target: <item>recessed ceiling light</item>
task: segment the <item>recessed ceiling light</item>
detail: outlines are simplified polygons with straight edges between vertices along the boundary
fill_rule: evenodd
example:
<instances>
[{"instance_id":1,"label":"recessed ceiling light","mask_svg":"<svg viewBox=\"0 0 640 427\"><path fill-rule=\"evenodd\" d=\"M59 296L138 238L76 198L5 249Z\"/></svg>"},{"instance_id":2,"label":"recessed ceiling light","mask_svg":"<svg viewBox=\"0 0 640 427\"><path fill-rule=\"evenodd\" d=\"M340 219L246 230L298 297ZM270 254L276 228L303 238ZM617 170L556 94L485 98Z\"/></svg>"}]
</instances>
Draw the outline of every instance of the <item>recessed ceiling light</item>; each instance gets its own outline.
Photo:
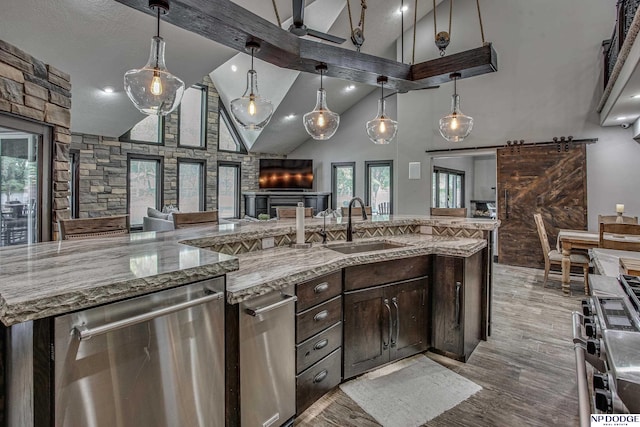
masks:
<instances>
[{"instance_id":1,"label":"recessed ceiling light","mask_svg":"<svg viewBox=\"0 0 640 427\"><path fill-rule=\"evenodd\" d=\"M355 85L351 84L349 85L344 89L347 91L351 91L355 89Z\"/></svg>"},{"instance_id":2,"label":"recessed ceiling light","mask_svg":"<svg viewBox=\"0 0 640 427\"><path fill-rule=\"evenodd\" d=\"M624 120L628 118L625 116L620 116L615 119L619 121Z\"/></svg>"},{"instance_id":3,"label":"recessed ceiling light","mask_svg":"<svg viewBox=\"0 0 640 427\"><path fill-rule=\"evenodd\" d=\"M292 113L284 117L285 120L291 120L295 118L296 116L296 115Z\"/></svg>"},{"instance_id":4,"label":"recessed ceiling light","mask_svg":"<svg viewBox=\"0 0 640 427\"><path fill-rule=\"evenodd\" d=\"M399 8L396 10L396 14L401 14L402 12L406 12L408 9L408 5L404 5L404 6L401 7L403 8Z\"/></svg>"},{"instance_id":5,"label":"recessed ceiling light","mask_svg":"<svg viewBox=\"0 0 640 427\"><path fill-rule=\"evenodd\" d=\"M110 86L107 86L103 88L103 91L106 93L113 93L115 89L114 88Z\"/></svg>"},{"instance_id":6,"label":"recessed ceiling light","mask_svg":"<svg viewBox=\"0 0 640 427\"><path fill-rule=\"evenodd\" d=\"M630 98L635 99L640 98L640 94L638 94L630 96Z\"/></svg>"},{"instance_id":7,"label":"recessed ceiling light","mask_svg":"<svg viewBox=\"0 0 640 427\"><path fill-rule=\"evenodd\" d=\"M237 67L234 63L232 66L231 64L231 70L234 72L236 72L238 68Z\"/></svg>"}]
</instances>

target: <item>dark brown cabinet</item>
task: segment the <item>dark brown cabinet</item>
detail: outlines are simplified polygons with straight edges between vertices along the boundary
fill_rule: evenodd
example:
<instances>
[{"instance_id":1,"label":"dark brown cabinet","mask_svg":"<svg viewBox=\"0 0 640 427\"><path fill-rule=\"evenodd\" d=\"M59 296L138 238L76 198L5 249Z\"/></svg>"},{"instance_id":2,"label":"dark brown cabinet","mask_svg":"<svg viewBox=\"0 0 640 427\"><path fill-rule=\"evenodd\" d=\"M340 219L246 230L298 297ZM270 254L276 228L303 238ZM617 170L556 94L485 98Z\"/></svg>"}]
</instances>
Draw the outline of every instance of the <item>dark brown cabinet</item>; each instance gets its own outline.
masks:
<instances>
[{"instance_id":1,"label":"dark brown cabinet","mask_svg":"<svg viewBox=\"0 0 640 427\"><path fill-rule=\"evenodd\" d=\"M344 337L344 354L343 371L345 379L358 375L380 365L424 351L429 347L428 305L429 276L417 278L371 288L344 293L344 319L343 323Z\"/></svg>"},{"instance_id":2,"label":"dark brown cabinet","mask_svg":"<svg viewBox=\"0 0 640 427\"><path fill-rule=\"evenodd\" d=\"M483 274L482 251L466 258L436 255L434 265L434 274L432 288L432 322L433 326L432 339L433 350L445 355L465 362L481 339L483 324L482 316Z\"/></svg>"},{"instance_id":3,"label":"dark brown cabinet","mask_svg":"<svg viewBox=\"0 0 640 427\"><path fill-rule=\"evenodd\" d=\"M342 310L342 270L296 285L296 294L298 298L296 305L296 411L298 415L325 393L341 382Z\"/></svg>"}]
</instances>

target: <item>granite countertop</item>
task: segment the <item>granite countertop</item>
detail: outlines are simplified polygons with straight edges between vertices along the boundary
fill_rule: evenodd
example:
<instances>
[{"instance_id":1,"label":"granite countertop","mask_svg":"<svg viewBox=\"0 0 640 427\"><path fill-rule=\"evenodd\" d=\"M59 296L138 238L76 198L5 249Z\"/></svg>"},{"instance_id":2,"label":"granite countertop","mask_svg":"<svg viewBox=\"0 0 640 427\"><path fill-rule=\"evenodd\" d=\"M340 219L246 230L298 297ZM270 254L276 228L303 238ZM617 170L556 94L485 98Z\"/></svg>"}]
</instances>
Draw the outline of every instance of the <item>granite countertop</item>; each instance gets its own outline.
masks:
<instances>
[{"instance_id":1,"label":"granite countertop","mask_svg":"<svg viewBox=\"0 0 640 427\"><path fill-rule=\"evenodd\" d=\"M617 277L621 272L619 261L619 258L627 258L640 259L640 252L597 248L591 249L592 256L595 266L600 273L600 274L608 276Z\"/></svg>"},{"instance_id":2,"label":"granite countertop","mask_svg":"<svg viewBox=\"0 0 640 427\"><path fill-rule=\"evenodd\" d=\"M441 237L422 235L391 236L385 239L412 244L404 248L350 255L344 255L316 244L312 249L294 249L285 247L233 256L213 252L202 248L216 244L295 233L295 219L276 221L242 222L156 233L136 233L121 237L86 240L51 242L0 248L0 320L6 326L81 309L226 274L240 269L236 275L230 275L228 300L233 303L280 287L284 284L311 278L349 265L437 252L446 254L467 256L485 246L484 240ZM354 231L360 228L402 224L493 230L500 223L492 220L419 216L378 216L366 221L354 220ZM306 231L319 231L323 226L323 219L306 219ZM327 230L345 228L346 218L327 220Z\"/></svg>"},{"instance_id":3,"label":"granite countertop","mask_svg":"<svg viewBox=\"0 0 640 427\"><path fill-rule=\"evenodd\" d=\"M236 257L180 244L170 233L137 233L126 236L98 239L39 243L31 246L4 247L0 251L0 320L7 326L22 322L51 316L197 281L225 274L238 268L238 261Z\"/></svg>"},{"instance_id":4,"label":"granite countertop","mask_svg":"<svg viewBox=\"0 0 640 427\"><path fill-rule=\"evenodd\" d=\"M479 239L443 237L429 235L413 234L412 235L390 236L382 238L358 239L358 242L371 240L376 241L382 240L406 245L404 247L352 254L344 254L327 248L332 242L327 245L315 244L310 249L295 249L288 247L281 247L236 255L240 261L240 269L227 275L227 298L230 303L238 303L255 296L277 290L292 284L297 284L348 266L436 253L446 255L467 257L486 247L486 241Z\"/></svg>"}]
</instances>

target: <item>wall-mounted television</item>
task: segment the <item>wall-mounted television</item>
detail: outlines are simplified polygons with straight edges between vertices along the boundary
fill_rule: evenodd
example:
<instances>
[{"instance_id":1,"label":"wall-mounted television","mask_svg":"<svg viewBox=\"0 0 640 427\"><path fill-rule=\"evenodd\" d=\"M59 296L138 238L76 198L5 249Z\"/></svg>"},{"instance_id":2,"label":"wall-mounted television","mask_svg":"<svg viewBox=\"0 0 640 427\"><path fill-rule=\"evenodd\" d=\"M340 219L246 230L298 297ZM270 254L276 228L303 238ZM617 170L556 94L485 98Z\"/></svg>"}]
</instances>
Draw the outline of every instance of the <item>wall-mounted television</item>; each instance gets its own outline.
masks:
<instances>
[{"instance_id":1,"label":"wall-mounted television","mask_svg":"<svg viewBox=\"0 0 640 427\"><path fill-rule=\"evenodd\" d=\"M259 189L266 189L299 190L305 190L312 189L313 185L313 160L309 159L260 159L259 172Z\"/></svg>"}]
</instances>

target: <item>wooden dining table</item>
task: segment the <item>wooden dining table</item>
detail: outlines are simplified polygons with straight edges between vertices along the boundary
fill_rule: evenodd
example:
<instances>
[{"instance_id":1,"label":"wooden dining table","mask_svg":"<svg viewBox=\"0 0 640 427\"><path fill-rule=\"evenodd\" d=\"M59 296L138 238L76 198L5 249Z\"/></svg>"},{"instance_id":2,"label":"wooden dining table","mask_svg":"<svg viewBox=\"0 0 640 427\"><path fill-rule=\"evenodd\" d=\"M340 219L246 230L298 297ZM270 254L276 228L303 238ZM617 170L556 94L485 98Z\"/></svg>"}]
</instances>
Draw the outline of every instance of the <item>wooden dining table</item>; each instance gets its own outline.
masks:
<instances>
[{"instance_id":1,"label":"wooden dining table","mask_svg":"<svg viewBox=\"0 0 640 427\"><path fill-rule=\"evenodd\" d=\"M557 240L557 250L562 253L562 290L565 295L570 295L570 269L571 265L570 258L572 249L590 249L598 247L599 243L599 231L571 230L564 230L560 229ZM589 290L588 283L585 283L585 295L589 295Z\"/></svg>"},{"instance_id":2,"label":"wooden dining table","mask_svg":"<svg viewBox=\"0 0 640 427\"><path fill-rule=\"evenodd\" d=\"M565 295L570 295L570 268L571 264L570 259L572 249L590 249L599 247L599 231L572 230L560 229L557 240L557 248L562 254L562 290ZM630 235L622 235L618 236L614 235L612 239L623 241L636 241L640 240L640 236ZM585 295L589 295L589 288L588 283L585 283Z\"/></svg>"}]
</instances>

